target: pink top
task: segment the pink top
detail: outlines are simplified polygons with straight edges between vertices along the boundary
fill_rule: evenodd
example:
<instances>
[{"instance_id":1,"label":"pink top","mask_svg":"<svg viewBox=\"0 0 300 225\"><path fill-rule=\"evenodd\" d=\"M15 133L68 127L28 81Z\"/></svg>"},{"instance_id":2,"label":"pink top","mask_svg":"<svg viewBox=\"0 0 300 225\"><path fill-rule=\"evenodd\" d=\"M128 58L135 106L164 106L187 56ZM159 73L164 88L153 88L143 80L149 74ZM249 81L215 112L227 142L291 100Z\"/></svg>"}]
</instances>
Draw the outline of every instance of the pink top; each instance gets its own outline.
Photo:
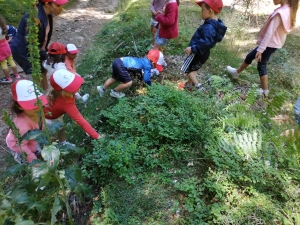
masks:
<instances>
[{"instance_id":1,"label":"pink top","mask_svg":"<svg viewBox=\"0 0 300 225\"><path fill-rule=\"evenodd\" d=\"M263 27L260 32L257 41L257 43L259 46L257 50L258 52L263 53L267 47L276 48L280 48L284 45L286 38L287 34L291 31L292 28L290 18L291 13L290 10L290 6L288 5L284 5L280 7L279 7L271 14Z\"/></svg>"},{"instance_id":2,"label":"pink top","mask_svg":"<svg viewBox=\"0 0 300 225\"><path fill-rule=\"evenodd\" d=\"M17 145L17 140L13 134L11 130L10 130L6 138L6 141L7 145L11 150L21 154L21 152L20 148L27 154L27 161L31 163L33 160L37 158L35 154L37 143L35 140L23 140L20 147ZM28 131L30 130L39 129L39 125L28 117L25 113L20 113L14 120L14 122L17 128L19 128L20 134L22 136Z\"/></svg>"},{"instance_id":3,"label":"pink top","mask_svg":"<svg viewBox=\"0 0 300 225\"><path fill-rule=\"evenodd\" d=\"M0 62L6 59L7 58L12 54L11 51L10 47L6 39L4 38L5 39L0 39Z\"/></svg>"},{"instance_id":4,"label":"pink top","mask_svg":"<svg viewBox=\"0 0 300 225\"><path fill-rule=\"evenodd\" d=\"M178 5L176 1L177 0L170 0L168 4L166 5L165 10L165 14L158 14L155 18L156 20L159 24L160 28L159 33L159 37L161 38L172 39L178 37Z\"/></svg>"},{"instance_id":5,"label":"pink top","mask_svg":"<svg viewBox=\"0 0 300 225\"><path fill-rule=\"evenodd\" d=\"M152 0L150 4L150 9L152 13L152 17L154 19L155 19L155 15L153 13L155 13L161 11L162 13L162 10L165 4L165 0Z\"/></svg>"},{"instance_id":6,"label":"pink top","mask_svg":"<svg viewBox=\"0 0 300 225\"><path fill-rule=\"evenodd\" d=\"M65 63L66 69L71 72L75 74L77 74L76 71L75 67L75 63L74 59L69 58L66 54Z\"/></svg>"},{"instance_id":7,"label":"pink top","mask_svg":"<svg viewBox=\"0 0 300 225\"><path fill-rule=\"evenodd\" d=\"M94 139L98 139L99 135L90 124L86 121L78 110L75 104L75 100L74 98L64 97L58 97L54 102L52 106L45 106L44 109L44 113L46 118L49 119L56 119L66 113L79 125L83 128L84 131Z\"/></svg>"}]
</instances>

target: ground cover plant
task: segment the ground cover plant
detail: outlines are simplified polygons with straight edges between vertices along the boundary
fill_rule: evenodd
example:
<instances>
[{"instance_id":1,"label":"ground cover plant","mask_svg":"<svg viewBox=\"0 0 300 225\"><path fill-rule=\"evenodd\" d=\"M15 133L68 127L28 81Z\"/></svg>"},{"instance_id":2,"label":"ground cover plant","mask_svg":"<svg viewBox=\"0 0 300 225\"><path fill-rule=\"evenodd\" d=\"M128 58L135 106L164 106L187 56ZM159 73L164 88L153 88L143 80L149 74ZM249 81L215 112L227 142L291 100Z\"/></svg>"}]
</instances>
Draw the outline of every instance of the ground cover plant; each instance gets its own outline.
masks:
<instances>
[{"instance_id":1,"label":"ground cover plant","mask_svg":"<svg viewBox=\"0 0 300 225\"><path fill-rule=\"evenodd\" d=\"M202 68L198 78L204 83L205 91L187 92L178 88L178 83L186 78L178 72L184 58L183 51L193 33L201 22L199 18L200 8L189 1L181 1L180 10L180 36L163 50L169 67L156 80L152 87L146 87L135 77L135 84L126 93L128 97L118 100L113 99L108 96L100 99L95 86L102 84L111 74L111 63L115 57L126 56L144 56L151 42L151 36L148 27L149 17L149 1L141 0L133 3L125 10L119 13L100 33L85 54L77 71L86 77L83 91L89 92L91 100L85 105L81 104L81 110L90 123L107 136L95 142L85 138L85 134L66 118L70 141L85 147L86 153L78 163L85 178L85 186L93 185L94 200L90 224L300 224L299 149L299 141L282 137L279 134L293 125L279 126L270 118L283 113L292 115L292 103L297 98L298 84L296 60L286 61L286 58L296 58L299 38L290 34L284 48L276 53L270 63L270 80L272 91L268 99L262 99L257 95L258 77L254 64L244 73L238 81L231 80L224 68L228 65L238 65L244 56L255 44L256 32L249 33L250 28L255 28L257 21L264 20L265 16L256 16L255 22L240 12L225 7L220 17L229 28L224 40L213 49L209 60Z\"/></svg>"}]
</instances>

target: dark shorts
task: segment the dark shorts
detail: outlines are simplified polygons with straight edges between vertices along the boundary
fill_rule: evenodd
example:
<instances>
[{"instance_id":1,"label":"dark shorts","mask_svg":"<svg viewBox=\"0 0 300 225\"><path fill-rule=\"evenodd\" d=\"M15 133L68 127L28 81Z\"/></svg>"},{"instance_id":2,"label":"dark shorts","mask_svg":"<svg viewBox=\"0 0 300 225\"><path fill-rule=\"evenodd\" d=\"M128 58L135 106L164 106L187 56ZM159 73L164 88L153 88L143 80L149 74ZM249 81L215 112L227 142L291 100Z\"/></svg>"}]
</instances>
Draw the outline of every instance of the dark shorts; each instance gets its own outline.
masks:
<instances>
[{"instance_id":1,"label":"dark shorts","mask_svg":"<svg viewBox=\"0 0 300 225\"><path fill-rule=\"evenodd\" d=\"M274 48L267 47L263 53L262 54L261 62L258 62L257 65L257 69L259 73L260 76L263 76L268 74L267 70L267 66L269 59L270 61L270 56L278 49ZM257 51L258 47L257 47L249 53L246 57L244 61L247 64L251 64L252 62L255 58Z\"/></svg>"},{"instance_id":2,"label":"dark shorts","mask_svg":"<svg viewBox=\"0 0 300 225\"><path fill-rule=\"evenodd\" d=\"M193 53L188 56L185 60L181 68L181 71L185 73L190 73L194 71L198 71L202 66L208 58L210 53L211 52L207 52L205 55L201 56Z\"/></svg>"},{"instance_id":3,"label":"dark shorts","mask_svg":"<svg viewBox=\"0 0 300 225\"><path fill-rule=\"evenodd\" d=\"M23 69L24 73L28 75L31 74L32 74L32 68L31 64L28 59L22 57L17 54L16 54L12 52L13 58L16 63ZM46 71L46 69L42 66L42 62L40 60L40 65L41 73L47 72Z\"/></svg>"},{"instance_id":4,"label":"dark shorts","mask_svg":"<svg viewBox=\"0 0 300 225\"><path fill-rule=\"evenodd\" d=\"M132 81L132 79L127 69L124 65L122 60L120 58L116 58L113 62L112 67L113 72L112 74L112 78L116 79L118 81L126 83Z\"/></svg>"}]
</instances>

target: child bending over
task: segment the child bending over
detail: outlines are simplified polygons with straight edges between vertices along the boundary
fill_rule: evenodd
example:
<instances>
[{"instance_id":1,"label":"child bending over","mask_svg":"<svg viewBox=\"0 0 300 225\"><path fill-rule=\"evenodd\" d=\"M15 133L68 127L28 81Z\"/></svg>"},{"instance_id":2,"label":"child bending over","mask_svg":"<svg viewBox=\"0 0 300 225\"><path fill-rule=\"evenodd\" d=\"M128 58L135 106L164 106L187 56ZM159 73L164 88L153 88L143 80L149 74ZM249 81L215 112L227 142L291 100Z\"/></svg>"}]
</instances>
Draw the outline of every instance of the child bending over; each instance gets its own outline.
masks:
<instances>
[{"instance_id":1,"label":"child bending over","mask_svg":"<svg viewBox=\"0 0 300 225\"><path fill-rule=\"evenodd\" d=\"M88 135L94 139L97 139L101 136L94 129L83 117L78 110L75 103L75 93L79 91L82 84L83 84L84 80L83 78L68 71L63 69L59 69L54 72L50 77L50 83L53 88L51 92L48 97L49 105L44 107L44 111L46 119L53 120L58 118L67 113ZM59 141L61 145L67 144L64 132L64 127L60 133Z\"/></svg>"},{"instance_id":2,"label":"child bending over","mask_svg":"<svg viewBox=\"0 0 300 225\"><path fill-rule=\"evenodd\" d=\"M121 82L118 86L111 90L110 95L116 98L121 98L125 96L125 94L121 92L128 88L132 85L132 79L129 73L129 69L141 70L143 71L144 81L146 84L151 85L151 69L156 67L158 71L163 71L163 66L167 66L166 65L163 54L158 50L153 49L148 52L147 56L143 58L131 57L126 57L118 58L113 61L112 68L113 71L112 78L108 79L103 86L96 86L99 93L100 97L103 97L107 89L113 84L118 81Z\"/></svg>"}]
</instances>

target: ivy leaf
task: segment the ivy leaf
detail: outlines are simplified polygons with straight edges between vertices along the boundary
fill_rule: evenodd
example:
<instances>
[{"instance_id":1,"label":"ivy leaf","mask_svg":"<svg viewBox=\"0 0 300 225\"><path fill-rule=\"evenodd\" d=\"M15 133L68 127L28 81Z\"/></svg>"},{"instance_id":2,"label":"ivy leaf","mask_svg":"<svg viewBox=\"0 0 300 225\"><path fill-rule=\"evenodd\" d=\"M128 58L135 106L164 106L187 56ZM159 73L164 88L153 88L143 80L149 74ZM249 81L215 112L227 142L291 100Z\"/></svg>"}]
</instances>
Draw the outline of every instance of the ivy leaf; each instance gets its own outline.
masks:
<instances>
[{"instance_id":1,"label":"ivy leaf","mask_svg":"<svg viewBox=\"0 0 300 225\"><path fill-rule=\"evenodd\" d=\"M11 195L12 199L16 202L20 204L22 204L26 203L31 202L31 199L33 198L30 197L25 189L16 189L18 190L13 191Z\"/></svg>"},{"instance_id":2,"label":"ivy leaf","mask_svg":"<svg viewBox=\"0 0 300 225\"><path fill-rule=\"evenodd\" d=\"M52 210L51 217L51 225L55 224L56 220L57 222L56 216L57 212L58 212L63 208L61 208L59 199L57 195L56 194L55 199Z\"/></svg>"},{"instance_id":3,"label":"ivy leaf","mask_svg":"<svg viewBox=\"0 0 300 225\"><path fill-rule=\"evenodd\" d=\"M63 123L59 121L56 121L54 122L49 125L48 124L48 128L50 136L52 136L57 133L57 132L63 128Z\"/></svg>"},{"instance_id":4,"label":"ivy leaf","mask_svg":"<svg viewBox=\"0 0 300 225\"><path fill-rule=\"evenodd\" d=\"M10 209L11 208L11 204L7 199L3 199L2 203L1 204L1 209Z\"/></svg>"},{"instance_id":5,"label":"ivy leaf","mask_svg":"<svg viewBox=\"0 0 300 225\"><path fill-rule=\"evenodd\" d=\"M41 154L42 154L43 159L47 161L48 168L51 170L55 170L59 162L60 153L59 149L58 149L53 145L49 145L44 147Z\"/></svg>"},{"instance_id":6,"label":"ivy leaf","mask_svg":"<svg viewBox=\"0 0 300 225\"><path fill-rule=\"evenodd\" d=\"M73 151L78 154L84 154L86 153L85 149L74 146L67 144L65 145L61 145L57 146L61 151L61 153L65 155L70 153L70 151Z\"/></svg>"},{"instance_id":7,"label":"ivy leaf","mask_svg":"<svg viewBox=\"0 0 300 225\"><path fill-rule=\"evenodd\" d=\"M79 167L77 166L79 165L74 165L76 166L71 166L66 169L65 171L65 175L68 181L71 188L71 189L75 189L78 184L78 182L81 182L82 180L81 171Z\"/></svg>"},{"instance_id":8,"label":"ivy leaf","mask_svg":"<svg viewBox=\"0 0 300 225\"><path fill-rule=\"evenodd\" d=\"M33 139L37 141L38 143L43 144L48 144L47 138L45 134L42 130L36 129L32 130L30 130L24 134L21 138L21 141L26 140L31 140Z\"/></svg>"},{"instance_id":9,"label":"ivy leaf","mask_svg":"<svg viewBox=\"0 0 300 225\"><path fill-rule=\"evenodd\" d=\"M18 172L26 169L26 166L23 164L17 164L11 167L7 170L6 171L4 175L3 174L3 179L5 179L9 176L16 174Z\"/></svg>"},{"instance_id":10,"label":"ivy leaf","mask_svg":"<svg viewBox=\"0 0 300 225\"><path fill-rule=\"evenodd\" d=\"M31 220L23 220L25 221L17 222L16 225L34 225L34 222Z\"/></svg>"},{"instance_id":11,"label":"ivy leaf","mask_svg":"<svg viewBox=\"0 0 300 225\"><path fill-rule=\"evenodd\" d=\"M45 177L46 177L49 171L49 169L46 163L45 162L41 162L37 164L34 165L36 166L32 166L32 179L35 180L40 180Z\"/></svg>"}]
</instances>

